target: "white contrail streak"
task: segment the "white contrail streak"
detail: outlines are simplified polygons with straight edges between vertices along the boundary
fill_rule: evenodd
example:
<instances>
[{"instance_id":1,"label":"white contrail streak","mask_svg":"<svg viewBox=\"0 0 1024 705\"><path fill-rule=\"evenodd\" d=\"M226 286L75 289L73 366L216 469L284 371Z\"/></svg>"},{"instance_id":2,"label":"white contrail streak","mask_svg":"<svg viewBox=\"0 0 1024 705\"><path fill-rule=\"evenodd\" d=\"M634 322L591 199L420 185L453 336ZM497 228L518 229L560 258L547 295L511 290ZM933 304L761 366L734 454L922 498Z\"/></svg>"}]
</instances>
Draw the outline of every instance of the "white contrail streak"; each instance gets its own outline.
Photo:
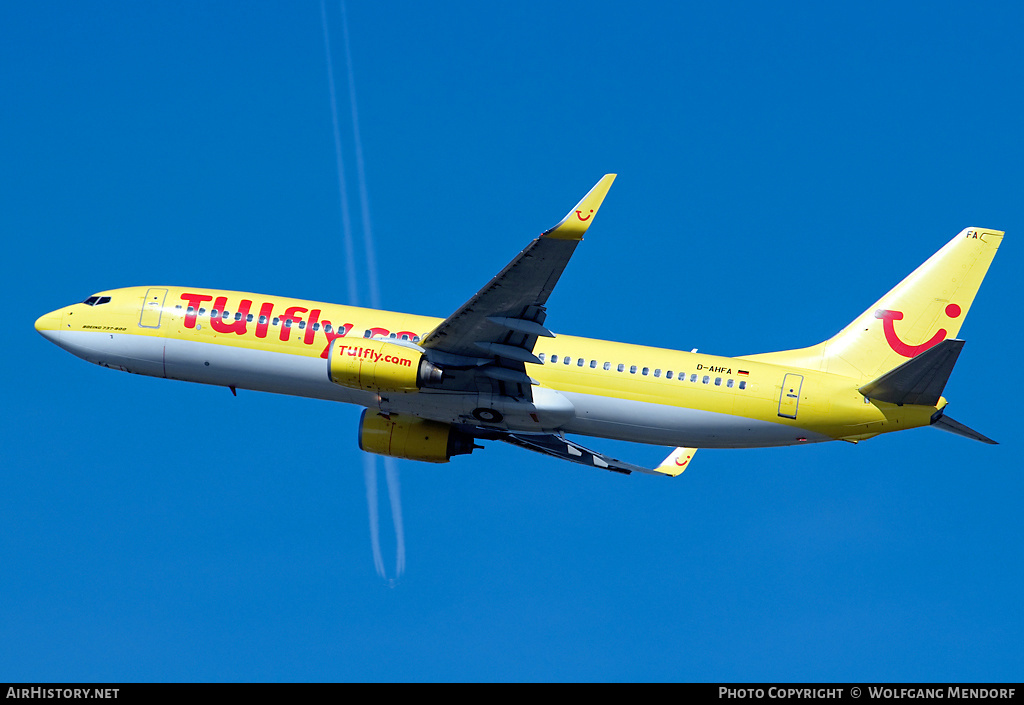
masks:
<instances>
[{"instance_id":1,"label":"white contrail streak","mask_svg":"<svg viewBox=\"0 0 1024 705\"><path fill-rule=\"evenodd\" d=\"M350 50L349 36L345 3L341 0L341 9L344 45L347 69L354 139L358 185L360 194L364 244L371 302L372 308L380 308L380 299L374 242L372 235L361 137L360 133L354 79L353 67Z\"/></svg>"},{"instance_id":2,"label":"white contrail streak","mask_svg":"<svg viewBox=\"0 0 1024 705\"><path fill-rule=\"evenodd\" d=\"M361 138L359 124L345 3L340 1L344 44L353 128L364 246L370 303L373 308L380 308L380 297L373 236L370 220L369 205ZM355 306L358 302L354 247L340 134L332 56L325 4L321 0L320 9L326 51L332 122L342 215L348 284L349 304ZM372 549L376 572L381 577L386 577L381 551L380 540L378 487L376 457L364 453L364 470ZM400 577L405 571L405 544L397 466L392 458L384 457L385 475L396 537L396 577Z\"/></svg>"},{"instance_id":3,"label":"white contrail streak","mask_svg":"<svg viewBox=\"0 0 1024 705\"><path fill-rule=\"evenodd\" d=\"M371 225L361 135L360 135L353 66L351 55L345 1L341 0L340 4L353 130L356 160L357 178L359 188L366 268L368 278L371 306L378 309L381 305L376 264L374 242ZM385 473L396 540L396 578L404 574L405 564L405 545L400 493L397 465L392 457L384 457Z\"/></svg>"},{"instance_id":4,"label":"white contrail streak","mask_svg":"<svg viewBox=\"0 0 1024 705\"><path fill-rule=\"evenodd\" d=\"M326 52L327 70L333 133L341 209L347 277L348 299L349 305L358 305L358 289L355 265L354 242L352 232L337 107L336 92L331 48L325 3L321 0L320 6L323 34ZM381 577L386 576L380 546L376 465L375 457L365 453L363 459L372 553L377 574Z\"/></svg>"},{"instance_id":5,"label":"white contrail streak","mask_svg":"<svg viewBox=\"0 0 1024 705\"><path fill-rule=\"evenodd\" d=\"M348 304L354 306L358 305L358 291L356 277L354 246L351 227L349 208L337 109L335 83L333 71L333 62L325 6L323 0L321 0L320 7L327 62L327 68L335 152L340 194L348 286Z\"/></svg>"},{"instance_id":6,"label":"white contrail streak","mask_svg":"<svg viewBox=\"0 0 1024 705\"><path fill-rule=\"evenodd\" d=\"M396 536L396 577L400 577L404 573L405 567L405 549L400 492L400 487L397 467L393 458L385 457L384 462L387 485Z\"/></svg>"},{"instance_id":7,"label":"white contrail streak","mask_svg":"<svg viewBox=\"0 0 1024 705\"><path fill-rule=\"evenodd\" d=\"M376 572L381 578L385 577L385 570L380 547L380 535L378 513L378 503L376 464L375 457L367 453L363 453L364 465L364 474L370 526L371 544Z\"/></svg>"}]
</instances>

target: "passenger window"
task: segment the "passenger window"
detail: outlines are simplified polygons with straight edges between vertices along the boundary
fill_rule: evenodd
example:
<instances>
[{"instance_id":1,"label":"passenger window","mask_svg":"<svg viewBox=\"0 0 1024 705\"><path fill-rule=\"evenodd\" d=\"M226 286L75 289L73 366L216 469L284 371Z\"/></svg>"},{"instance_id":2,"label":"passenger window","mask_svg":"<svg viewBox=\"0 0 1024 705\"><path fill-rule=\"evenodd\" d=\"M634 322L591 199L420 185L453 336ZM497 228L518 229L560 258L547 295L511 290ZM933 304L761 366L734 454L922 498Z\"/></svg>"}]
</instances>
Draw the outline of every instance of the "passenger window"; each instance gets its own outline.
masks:
<instances>
[{"instance_id":1,"label":"passenger window","mask_svg":"<svg viewBox=\"0 0 1024 705\"><path fill-rule=\"evenodd\" d=\"M696 383L697 379L697 375L696 373L692 373L690 377L690 382L692 383Z\"/></svg>"},{"instance_id":2,"label":"passenger window","mask_svg":"<svg viewBox=\"0 0 1024 705\"><path fill-rule=\"evenodd\" d=\"M538 357L542 363L545 362L545 353L540 353L539 352Z\"/></svg>"},{"instance_id":3,"label":"passenger window","mask_svg":"<svg viewBox=\"0 0 1024 705\"><path fill-rule=\"evenodd\" d=\"M272 325L276 326L279 325L280 321L280 318L278 317L274 317L272 321Z\"/></svg>"},{"instance_id":4,"label":"passenger window","mask_svg":"<svg viewBox=\"0 0 1024 705\"><path fill-rule=\"evenodd\" d=\"M722 378L720 377L716 377L714 382L715 386L721 386L722 382Z\"/></svg>"},{"instance_id":5,"label":"passenger window","mask_svg":"<svg viewBox=\"0 0 1024 705\"><path fill-rule=\"evenodd\" d=\"M564 356L563 359L563 364L568 365L571 363L571 358L568 356Z\"/></svg>"},{"instance_id":6,"label":"passenger window","mask_svg":"<svg viewBox=\"0 0 1024 705\"><path fill-rule=\"evenodd\" d=\"M637 370L637 366L633 365L631 366L630 367L630 372L631 374L635 374Z\"/></svg>"},{"instance_id":7,"label":"passenger window","mask_svg":"<svg viewBox=\"0 0 1024 705\"><path fill-rule=\"evenodd\" d=\"M591 360L590 362L590 366L592 369L597 367L597 361L595 360Z\"/></svg>"},{"instance_id":8,"label":"passenger window","mask_svg":"<svg viewBox=\"0 0 1024 705\"><path fill-rule=\"evenodd\" d=\"M578 358L577 365L579 367L583 367L584 365L584 359L582 358Z\"/></svg>"},{"instance_id":9,"label":"passenger window","mask_svg":"<svg viewBox=\"0 0 1024 705\"><path fill-rule=\"evenodd\" d=\"M606 362L603 364L603 368L605 371L609 371L611 367L611 363L610 362Z\"/></svg>"},{"instance_id":10,"label":"passenger window","mask_svg":"<svg viewBox=\"0 0 1024 705\"><path fill-rule=\"evenodd\" d=\"M250 313L246 315L246 321L250 323L254 320L254 314Z\"/></svg>"},{"instance_id":11,"label":"passenger window","mask_svg":"<svg viewBox=\"0 0 1024 705\"><path fill-rule=\"evenodd\" d=\"M734 385L734 380L730 378L731 379L728 379L726 384L727 388L732 388Z\"/></svg>"},{"instance_id":12,"label":"passenger window","mask_svg":"<svg viewBox=\"0 0 1024 705\"><path fill-rule=\"evenodd\" d=\"M327 333L331 333L332 331L332 327L330 323L325 323L323 327L326 334ZM263 322L263 318L261 315L261 322Z\"/></svg>"},{"instance_id":13,"label":"passenger window","mask_svg":"<svg viewBox=\"0 0 1024 705\"><path fill-rule=\"evenodd\" d=\"M661 370L659 369L655 369L654 373L654 377L660 377L661 373Z\"/></svg>"},{"instance_id":14,"label":"passenger window","mask_svg":"<svg viewBox=\"0 0 1024 705\"><path fill-rule=\"evenodd\" d=\"M364 333L363 337L366 338L371 338L372 334L371 330L368 329L364 331Z\"/></svg>"},{"instance_id":15,"label":"passenger window","mask_svg":"<svg viewBox=\"0 0 1024 705\"><path fill-rule=\"evenodd\" d=\"M293 323L292 319L289 318L284 320L284 326L287 328L291 328Z\"/></svg>"},{"instance_id":16,"label":"passenger window","mask_svg":"<svg viewBox=\"0 0 1024 705\"><path fill-rule=\"evenodd\" d=\"M198 315L200 316L204 316L206 312L206 309L202 307L200 307L198 311Z\"/></svg>"},{"instance_id":17,"label":"passenger window","mask_svg":"<svg viewBox=\"0 0 1024 705\"><path fill-rule=\"evenodd\" d=\"M189 305L191 306L188 306L186 312L188 316L191 316L195 314L195 310L193 306Z\"/></svg>"},{"instance_id":18,"label":"passenger window","mask_svg":"<svg viewBox=\"0 0 1024 705\"><path fill-rule=\"evenodd\" d=\"M234 320L237 321L241 321L242 317L242 313L240 312L236 312L234 316Z\"/></svg>"},{"instance_id":19,"label":"passenger window","mask_svg":"<svg viewBox=\"0 0 1024 705\"><path fill-rule=\"evenodd\" d=\"M621 364L621 363L617 365L617 371L621 373L622 372L624 372L624 364Z\"/></svg>"},{"instance_id":20,"label":"passenger window","mask_svg":"<svg viewBox=\"0 0 1024 705\"><path fill-rule=\"evenodd\" d=\"M642 375L647 376L649 372L649 368L648 367L644 367L643 369L642 367Z\"/></svg>"},{"instance_id":21,"label":"passenger window","mask_svg":"<svg viewBox=\"0 0 1024 705\"><path fill-rule=\"evenodd\" d=\"M666 372L666 379L672 379L673 377L673 370L672 372L671 370Z\"/></svg>"},{"instance_id":22,"label":"passenger window","mask_svg":"<svg viewBox=\"0 0 1024 705\"><path fill-rule=\"evenodd\" d=\"M741 389L741 390L746 388L746 382L745 380L741 380L739 383L739 389Z\"/></svg>"},{"instance_id":23,"label":"passenger window","mask_svg":"<svg viewBox=\"0 0 1024 705\"><path fill-rule=\"evenodd\" d=\"M216 309L212 309L210 313L212 319L213 318L217 318L219 315L219 311Z\"/></svg>"},{"instance_id":24,"label":"passenger window","mask_svg":"<svg viewBox=\"0 0 1024 705\"><path fill-rule=\"evenodd\" d=\"M704 377L703 375L702 382L704 384L708 384L710 380L710 377L706 375Z\"/></svg>"}]
</instances>

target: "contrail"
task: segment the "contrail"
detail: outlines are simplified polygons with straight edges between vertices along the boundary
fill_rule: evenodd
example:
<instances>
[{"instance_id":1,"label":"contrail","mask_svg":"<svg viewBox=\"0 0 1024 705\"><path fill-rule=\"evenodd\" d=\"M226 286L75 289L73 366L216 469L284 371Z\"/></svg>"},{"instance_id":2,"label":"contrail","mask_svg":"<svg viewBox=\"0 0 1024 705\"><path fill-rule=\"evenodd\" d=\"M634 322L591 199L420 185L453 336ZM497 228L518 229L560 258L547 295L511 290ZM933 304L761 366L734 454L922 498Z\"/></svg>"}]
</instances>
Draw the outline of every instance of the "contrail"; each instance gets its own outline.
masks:
<instances>
[{"instance_id":1,"label":"contrail","mask_svg":"<svg viewBox=\"0 0 1024 705\"><path fill-rule=\"evenodd\" d=\"M333 62L325 6L323 0L321 0L320 7L327 62L327 68L335 152L340 194L348 286L348 304L354 306L358 305L358 292L355 267L354 244L352 235L344 167L336 101L335 82L333 72Z\"/></svg>"},{"instance_id":2,"label":"contrail","mask_svg":"<svg viewBox=\"0 0 1024 705\"><path fill-rule=\"evenodd\" d=\"M356 160L357 175L361 204L361 214L371 302L373 308L380 308L380 299L373 237L371 231L371 225L361 137L360 133L352 62L350 48L346 8L344 0L340 0L344 45L347 68Z\"/></svg>"},{"instance_id":3,"label":"contrail","mask_svg":"<svg viewBox=\"0 0 1024 705\"><path fill-rule=\"evenodd\" d=\"M385 570L381 553L378 513L378 506L376 464L375 457L365 452L363 456L364 464L364 477L366 488L370 527L371 544L376 572L381 578L385 577Z\"/></svg>"},{"instance_id":4,"label":"contrail","mask_svg":"<svg viewBox=\"0 0 1024 705\"><path fill-rule=\"evenodd\" d=\"M371 306L376 309L381 306L373 238L371 226L361 138L360 134L345 4L343 0L340 4L354 138L358 182L360 195L364 248ZM336 161L338 173L348 281L349 305L357 305L358 288L356 281L355 258L338 118L333 62L324 0L320 0L320 6L327 62ZM380 577L386 577L380 546L379 507L377 487L376 456L364 454L364 470L373 557L376 571ZM392 458L384 457L385 475L396 537L396 577L401 577L405 568L405 544L397 466Z\"/></svg>"},{"instance_id":5,"label":"contrail","mask_svg":"<svg viewBox=\"0 0 1024 705\"><path fill-rule=\"evenodd\" d=\"M357 175L360 196L366 270L368 275L371 304L372 308L380 308L381 303L378 282L374 243L371 226L366 178L358 116L357 105L345 2L341 0L340 4L353 130ZM404 574L405 564L405 545L400 493L397 465L393 458L385 457L384 462L386 479L396 539L396 578Z\"/></svg>"},{"instance_id":6,"label":"contrail","mask_svg":"<svg viewBox=\"0 0 1024 705\"><path fill-rule=\"evenodd\" d=\"M392 457L384 457L384 464L392 515L396 534L396 577L400 577L404 573L405 567L405 550L400 493L397 465Z\"/></svg>"}]
</instances>

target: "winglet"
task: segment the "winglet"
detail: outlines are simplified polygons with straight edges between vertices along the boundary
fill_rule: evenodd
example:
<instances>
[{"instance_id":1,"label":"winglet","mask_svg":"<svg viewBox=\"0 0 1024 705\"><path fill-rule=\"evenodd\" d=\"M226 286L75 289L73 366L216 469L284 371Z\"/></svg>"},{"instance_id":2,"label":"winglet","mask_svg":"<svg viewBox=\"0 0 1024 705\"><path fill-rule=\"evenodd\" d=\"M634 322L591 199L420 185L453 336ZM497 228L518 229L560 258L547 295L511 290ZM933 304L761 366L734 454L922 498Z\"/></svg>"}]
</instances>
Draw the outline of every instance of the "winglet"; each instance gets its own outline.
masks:
<instances>
[{"instance_id":1,"label":"winglet","mask_svg":"<svg viewBox=\"0 0 1024 705\"><path fill-rule=\"evenodd\" d=\"M544 237L567 240L582 240L583 236L597 212L617 175L607 173L565 217L557 225L543 233Z\"/></svg>"},{"instance_id":2,"label":"winglet","mask_svg":"<svg viewBox=\"0 0 1024 705\"><path fill-rule=\"evenodd\" d=\"M665 459L654 471L659 474L668 475L674 477L680 475L688 466L697 450L696 448L679 447L674 450Z\"/></svg>"}]
</instances>

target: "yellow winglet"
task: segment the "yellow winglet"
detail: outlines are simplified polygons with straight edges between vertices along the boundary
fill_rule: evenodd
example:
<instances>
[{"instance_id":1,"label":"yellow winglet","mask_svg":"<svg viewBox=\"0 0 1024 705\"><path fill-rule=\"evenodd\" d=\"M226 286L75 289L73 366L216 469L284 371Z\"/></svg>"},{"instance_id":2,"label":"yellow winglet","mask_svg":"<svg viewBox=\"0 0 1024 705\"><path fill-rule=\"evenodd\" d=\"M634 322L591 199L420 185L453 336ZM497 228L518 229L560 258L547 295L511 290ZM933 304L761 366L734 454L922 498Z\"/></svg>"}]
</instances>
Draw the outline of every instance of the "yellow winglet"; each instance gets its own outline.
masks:
<instances>
[{"instance_id":1,"label":"yellow winglet","mask_svg":"<svg viewBox=\"0 0 1024 705\"><path fill-rule=\"evenodd\" d=\"M675 477L681 474L688 466L697 450L696 448L678 447L671 452L665 459L654 471L658 473Z\"/></svg>"},{"instance_id":2,"label":"yellow winglet","mask_svg":"<svg viewBox=\"0 0 1024 705\"><path fill-rule=\"evenodd\" d=\"M617 175L613 174L606 174L565 217L557 225L543 233L543 237L568 240L582 240L583 236L597 212Z\"/></svg>"}]
</instances>

